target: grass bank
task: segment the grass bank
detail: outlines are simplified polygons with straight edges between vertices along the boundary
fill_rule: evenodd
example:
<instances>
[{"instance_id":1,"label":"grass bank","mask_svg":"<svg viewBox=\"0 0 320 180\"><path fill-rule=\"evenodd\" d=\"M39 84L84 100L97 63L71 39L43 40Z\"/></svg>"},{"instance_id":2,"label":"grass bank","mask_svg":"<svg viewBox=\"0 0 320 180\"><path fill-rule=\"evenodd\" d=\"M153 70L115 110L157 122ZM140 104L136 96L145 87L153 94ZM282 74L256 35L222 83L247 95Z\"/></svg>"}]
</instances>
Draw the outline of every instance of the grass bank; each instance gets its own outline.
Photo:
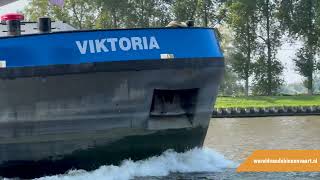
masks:
<instances>
[{"instance_id":1,"label":"grass bank","mask_svg":"<svg viewBox=\"0 0 320 180\"><path fill-rule=\"evenodd\" d=\"M288 107L299 106L320 106L320 96L273 96L269 97L265 96L254 96L250 97L218 97L215 108L236 108L257 107L275 107L284 106Z\"/></svg>"}]
</instances>

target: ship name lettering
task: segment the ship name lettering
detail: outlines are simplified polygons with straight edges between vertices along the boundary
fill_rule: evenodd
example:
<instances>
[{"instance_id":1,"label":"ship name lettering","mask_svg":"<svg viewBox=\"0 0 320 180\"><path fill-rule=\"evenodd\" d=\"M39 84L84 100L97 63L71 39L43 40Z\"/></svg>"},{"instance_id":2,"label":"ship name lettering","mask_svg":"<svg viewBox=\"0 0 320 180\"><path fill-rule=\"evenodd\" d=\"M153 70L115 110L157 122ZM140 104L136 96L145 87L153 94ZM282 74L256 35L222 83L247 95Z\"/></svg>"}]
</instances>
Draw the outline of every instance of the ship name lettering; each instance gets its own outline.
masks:
<instances>
[{"instance_id":1,"label":"ship name lettering","mask_svg":"<svg viewBox=\"0 0 320 180\"><path fill-rule=\"evenodd\" d=\"M75 42L81 54L85 54L89 53L93 54L96 53L100 53L104 52L104 53L112 51L112 52L120 50L122 51L139 50L149 50L160 49L160 47L156 38L156 37L152 36L150 37L130 37L112 38L108 38L92 40L77 41Z\"/></svg>"}]
</instances>

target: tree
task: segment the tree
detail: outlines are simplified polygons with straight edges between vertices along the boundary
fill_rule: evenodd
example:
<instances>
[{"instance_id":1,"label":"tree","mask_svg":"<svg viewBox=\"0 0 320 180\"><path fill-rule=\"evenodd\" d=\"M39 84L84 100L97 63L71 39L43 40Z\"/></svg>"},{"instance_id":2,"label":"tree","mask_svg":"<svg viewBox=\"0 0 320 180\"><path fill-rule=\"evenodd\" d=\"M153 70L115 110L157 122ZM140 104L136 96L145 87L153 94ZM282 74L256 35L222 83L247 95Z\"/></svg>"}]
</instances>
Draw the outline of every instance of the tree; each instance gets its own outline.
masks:
<instances>
[{"instance_id":1,"label":"tree","mask_svg":"<svg viewBox=\"0 0 320 180\"><path fill-rule=\"evenodd\" d=\"M260 42L259 53L259 57L255 66L254 91L259 94L268 95L275 95L280 88L283 81L280 76L282 74L283 68L282 64L277 60L276 56L278 48L281 44L281 33L279 23L277 17L278 12L277 8L278 4L278 1L270 0L257 0L258 14L258 35Z\"/></svg>"},{"instance_id":2,"label":"tree","mask_svg":"<svg viewBox=\"0 0 320 180\"><path fill-rule=\"evenodd\" d=\"M195 20L197 14L199 2L199 0L175 0L173 4L173 12L176 20L178 21Z\"/></svg>"},{"instance_id":3,"label":"tree","mask_svg":"<svg viewBox=\"0 0 320 180\"><path fill-rule=\"evenodd\" d=\"M171 20L171 14L169 10L172 2L167 0L136 0L134 1L128 1L129 3L129 8L127 8L127 12L125 18L126 23L127 27L147 27L164 26L168 24Z\"/></svg>"},{"instance_id":4,"label":"tree","mask_svg":"<svg viewBox=\"0 0 320 180\"><path fill-rule=\"evenodd\" d=\"M284 81L279 78L277 78L281 73L283 70L281 63L278 61L274 61L271 63L271 67L267 66L269 65L267 59L266 55L263 51L263 53L259 55L257 60L254 64L255 80L254 79L255 86L253 89L253 94L256 95L272 95L277 94L280 89L283 82ZM271 79L271 83L268 75L271 75L271 77L276 77ZM275 87L277 88L271 88L270 87L270 84ZM269 69L273 69L270 72ZM270 90L271 89L271 93Z\"/></svg>"},{"instance_id":5,"label":"tree","mask_svg":"<svg viewBox=\"0 0 320 180\"><path fill-rule=\"evenodd\" d=\"M32 0L29 4L25 9L25 14L28 20L33 21L37 20L37 17L48 16L54 19L59 20L65 21L74 26L80 29L89 29L94 27L95 25L94 23L97 18L96 13L97 15L97 5L94 1L90 2L83 0L66 0L63 8L58 7L50 5L47 0Z\"/></svg>"},{"instance_id":6,"label":"tree","mask_svg":"<svg viewBox=\"0 0 320 180\"><path fill-rule=\"evenodd\" d=\"M24 14L26 15L26 19L30 21L36 21L39 17L43 17L45 16L54 18L59 19L65 20L69 20L69 17L68 12L67 12L60 8L56 6L51 6L48 2L47 0L32 0L24 10Z\"/></svg>"},{"instance_id":7,"label":"tree","mask_svg":"<svg viewBox=\"0 0 320 180\"><path fill-rule=\"evenodd\" d=\"M233 96L244 95L244 90L243 85L239 80L242 78L239 78L237 74L233 71L232 65L231 65L234 60L233 56L234 52L233 39L234 37L230 28L229 29L227 25L223 25L218 27L220 33L221 45L223 51L225 56L225 64L224 81L220 84L219 94L225 96Z\"/></svg>"},{"instance_id":8,"label":"tree","mask_svg":"<svg viewBox=\"0 0 320 180\"><path fill-rule=\"evenodd\" d=\"M225 19L226 15L226 9L225 5L227 0L198 0L197 11L196 18L197 18L195 22L196 22L204 27L214 27L219 24Z\"/></svg>"},{"instance_id":9,"label":"tree","mask_svg":"<svg viewBox=\"0 0 320 180\"><path fill-rule=\"evenodd\" d=\"M228 63L228 60L226 60L226 66L224 76L224 81L221 83L219 91L219 95L224 96L238 96L243 95L244 91L244 89L240 82L239 83L239 79L237 76L232 70L232 69Z\"/></svg>"},{"instance_id":10,"label":"tree","mask_svg":"<svg viewBox=\"0 0 320 180\"><path fill-rule=\"evenodd\" d=\"M256 39L257 37L256 31L257 27L257 8L255 0L238 0L228 5L227 22L233 30L234 34L234 51L232 55L231 65L234 72L236 72L240 79L243 79L245 82L245 95L248 96L249 94L249 79L253 72L252 63L253 58L257 45Z\"/></svg>"},{"instance_id":11,"label":"tree","mask_svg":"<svg viewBox=\"0 0 320 180\"><path fill-rule=\"evenodd\" d=\"M94 28L95 24L93 23L96 21L98 12L97 4L93 0L92 2L85 0L68 0L66 1L65 2L65 8L70 11L69 15L71 16L70 20L72 24L80 29L90 29Z\"/></svg>"},{"instance_id":12,"label":"tree","mask_svg":"<svg viewBox=\"0 0 320 180\"><path fill-rule=\"evenodd\" d=\"M297 56L294 60L296 67L296 69L300 74L301 75L307 78L305 82L304 81L304 85L308 90L308 94L311 95L313 94L314 90L314 82L313 84L314 78L314 73L317 68L315 60L315 50L314 50L309 46L307 45L301 48L300 48L296 55Z\"/></svg>"},{"instance_id":13,"label":"tree","mask_svg":"<svg viewBox=\"0 0 320 180\"><path fill-rule=\"evenodd\" d=\"M96 26L99 28L118 28L123 27L125 26L124 19L124 18L127 14L129 6L129 4L128 0L96 0L99 8L99 13L97 21L98 21Z\"/></svg>"},{"instance_id":14,"label":"tree","mask_svg":"<svg viewBox=\"0 0 320 180\"><path fill-rule=\"evenodd\" d=\"M295 39L299 39L303 41L304 46L298 50L295 61L296 69L300 74L306 78L305 86L307 87L309 95L312 95L314 90L314 75L317 69L319 69L319 62L316 58L319 50L320 20L320 2L317 0L310 0L306 1L298 0L281 0L280 13L281 11L279 18L281 19L281 23L284 30L288 30L290 36Z\"/></svg>"},{"instance_id":15,"label":"tree","mask_svg":"<svg viewBox=\"0 0 320 180\"><path fill-rule=\"evenodd\" d=\"M52 6L48 3L48 0L32 0L24 11L29 20L35 20L39 17L44 16L49 16L54 19L66 21L68 23L80 29L105 28L123 28L146 27L165 26L172 20L172 13L170 12L171 2L170 0L128 0L95 0L91 1L81 0L65 0L65 4L63 8Z\"/></svg>"}]
</instances>

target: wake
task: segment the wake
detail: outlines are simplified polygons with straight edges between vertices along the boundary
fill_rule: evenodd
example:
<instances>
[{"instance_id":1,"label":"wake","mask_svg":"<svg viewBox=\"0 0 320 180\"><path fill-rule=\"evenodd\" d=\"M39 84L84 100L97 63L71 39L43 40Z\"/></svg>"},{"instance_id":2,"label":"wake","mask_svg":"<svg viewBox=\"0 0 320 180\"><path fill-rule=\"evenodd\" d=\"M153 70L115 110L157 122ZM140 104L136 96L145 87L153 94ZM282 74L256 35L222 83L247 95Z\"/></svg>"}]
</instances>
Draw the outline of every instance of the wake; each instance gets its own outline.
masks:
<instances>
[{"instance_id":1,"label":"wake","mask_svg":"<svg viewBox=\"0 0 320 180\"><path fill-rule=\"evenodd\" d=\"M237 164L231 161L224 158L224 156L213 150L208 148L203 148L201 149L197 148L184 153L179 153L169 150L165 152L160 156L152 157L148 159L134 162L130 160L126 160L122 162L120 166L103 166L96 170L89 172L82 170L72 170L67 173L63 175L59 175L44 177L35 180L86 180L91 179L100 180L127 180L132 179L136 177L157 176L158 177L163 176L167 176L171 173L182 173L205 172L217 172L227 168L236 168Z\"/></svg>"}]
</instances>

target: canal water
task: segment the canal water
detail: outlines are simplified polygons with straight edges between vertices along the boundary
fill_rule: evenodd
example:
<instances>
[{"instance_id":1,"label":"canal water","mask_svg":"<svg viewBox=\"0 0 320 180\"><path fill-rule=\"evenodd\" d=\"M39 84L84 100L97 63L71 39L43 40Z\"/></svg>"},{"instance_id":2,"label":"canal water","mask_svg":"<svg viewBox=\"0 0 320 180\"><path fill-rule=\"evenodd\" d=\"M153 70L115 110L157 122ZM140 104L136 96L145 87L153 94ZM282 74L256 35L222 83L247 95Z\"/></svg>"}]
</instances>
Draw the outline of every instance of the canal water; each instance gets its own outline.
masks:
<instances>
[{"instance_id":1,"label":"canal water","mask_svg":"<svg viewBox=\"0 0 320 180\"><path fill-rule=\"evenodd\" d=\"M185 153L180 154L170 151L165 152L162 156L155 157L137 162L133 162L129 160L125 161L119 166L103 166L97 170L92 172L87 172L79 170L70 171L68 174L39 178L42 180L85 180L89 179L122 180L135 179L140 180L167 180L184 179L191 180L222 179L281 179L320 179L320 173L236 173L236 167L255 150L262 149L320 149L320 116L310 116L308 117L284 117L262 118L216 119L212 119L205 142L205 148L201 149L195 149Z\"/></svg>"}]
</instances>

